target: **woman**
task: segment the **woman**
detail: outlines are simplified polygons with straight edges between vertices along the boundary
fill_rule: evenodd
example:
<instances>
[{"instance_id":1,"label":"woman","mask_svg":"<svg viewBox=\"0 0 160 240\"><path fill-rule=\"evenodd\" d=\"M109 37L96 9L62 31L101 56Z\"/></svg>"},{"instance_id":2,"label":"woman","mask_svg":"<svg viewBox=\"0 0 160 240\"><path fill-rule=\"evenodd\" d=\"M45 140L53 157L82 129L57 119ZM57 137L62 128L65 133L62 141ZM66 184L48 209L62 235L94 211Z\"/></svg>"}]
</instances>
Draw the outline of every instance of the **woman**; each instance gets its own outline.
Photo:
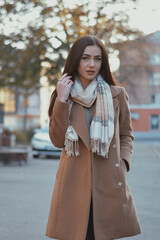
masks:
<instances>
[{"instance_id":1,"label":"woman","mask_svg":"<svg viewBox=\"0 0 160 240\"><path fill-rule=\"evenodd\" d=\"M108 56L105 47L101 41L96 37L87 35L77 39L71 48L66 62L63 74L57 84L56 90L52 95L49 110L50 123L49 132L52 143L59 148L63 148L56 177L47 227L46 235L49 237L64 240L111 240L135 235L141 232L133 200L129 189L126 183L126 172L130 170L130 164L132 153L132 142L133 140L130 113L128 103L128 97L123 87L118 86L111 73L108 60Z\"/></svg>"}]
</instances>

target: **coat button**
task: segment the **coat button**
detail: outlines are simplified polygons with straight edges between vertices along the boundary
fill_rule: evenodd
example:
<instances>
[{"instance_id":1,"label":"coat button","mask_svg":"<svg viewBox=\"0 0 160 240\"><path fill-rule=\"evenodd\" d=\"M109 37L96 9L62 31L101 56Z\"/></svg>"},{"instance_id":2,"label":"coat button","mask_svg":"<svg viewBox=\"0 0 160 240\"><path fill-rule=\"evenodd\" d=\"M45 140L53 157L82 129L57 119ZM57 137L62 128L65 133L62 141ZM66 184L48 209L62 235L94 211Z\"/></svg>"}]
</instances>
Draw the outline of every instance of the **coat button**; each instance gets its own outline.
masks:
<instances>
[{"instance_id":1,"label":"coat button","mask_svg":"<svg viewBox=\"0 0 160 240\"><path fill-rule=\"evenodd\" d=\"M118 186L122 186L122 182L118 182Z\"/></svg>"},{"instance_id":2,"label":"coat button","mask_svg":"<svg viewBox=\"0 0 160 240\"><path fill-rule=\"evenodd\" d=\"M119 167L119 163L116 163L115 166L118 167Z\"/></svg>"},{"instance_id":3,"label":"coat button","mask_svg":"<svg viewBox=\"0 0 160 240\"><path fill-rule=\"evenodd\" d=\"M115 145L114 143L113 148L116 148L116 144Z\"/></svg>"}]
</instances>

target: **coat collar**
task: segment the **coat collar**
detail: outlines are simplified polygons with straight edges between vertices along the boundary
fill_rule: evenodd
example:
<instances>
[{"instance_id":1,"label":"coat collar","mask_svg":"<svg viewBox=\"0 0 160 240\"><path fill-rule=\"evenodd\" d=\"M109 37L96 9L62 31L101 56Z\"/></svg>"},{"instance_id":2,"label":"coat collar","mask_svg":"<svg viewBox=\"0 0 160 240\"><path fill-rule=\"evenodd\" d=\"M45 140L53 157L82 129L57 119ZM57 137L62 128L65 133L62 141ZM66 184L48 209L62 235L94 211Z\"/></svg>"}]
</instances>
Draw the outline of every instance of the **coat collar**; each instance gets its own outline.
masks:
<instances>
[{"instance_id":1,"label":"coat collar","mask_svg":"<svg viewBox=\"0 0 160 240\"><path fill-rule=\"evenodd\" d=\"M110 85L110 88L112 95L113 98L117 96L120 92L120 88L116 86Z\"/></svg>"},{"instance_id":2,"label":"coat collar","mask_svg":"<svg viewBox=\"0 0 160 240\"><path fill-rule=\"evenodd\" d=\"M70 119L71 123L72 126L79 136L83 142L84 142L88 149L90 149L89 134L89 133L86 120L85 113L83 108L84 107L77 103L74 103L72 108L71 111ZM116 107L117 107L119 102L118 101L115 97L119 94L120 90L121 89L116 86L110 86L110 88L112 95L113 99L114 109L116 112Z\"/></svg>"}]
</instances>

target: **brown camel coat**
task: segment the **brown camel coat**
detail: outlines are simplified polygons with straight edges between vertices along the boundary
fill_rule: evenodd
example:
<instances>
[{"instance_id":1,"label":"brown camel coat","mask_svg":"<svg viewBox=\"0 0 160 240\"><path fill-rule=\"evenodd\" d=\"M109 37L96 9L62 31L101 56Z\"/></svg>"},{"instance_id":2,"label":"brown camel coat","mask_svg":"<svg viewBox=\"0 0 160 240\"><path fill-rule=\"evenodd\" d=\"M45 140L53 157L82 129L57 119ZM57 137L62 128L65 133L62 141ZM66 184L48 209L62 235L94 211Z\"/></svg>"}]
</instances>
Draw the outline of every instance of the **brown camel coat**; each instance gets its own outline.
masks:
<instances>
[{"instance_id":1,"label":"brown camel coat","mask_svg":"<svg viewBox=\"0 0 160 240\"><path fill-rule=\"evenodd\" d=\"M80 155L77 157L73 156L68 158L64 149L62 152L56 177L47 227L46 235L49 237L62 240L85 240L88 224L91 195L93 202L93 217L95 240L110 240L135 235L141 232L134 204L129 188L126 182L126 177L127 169L124 161L126 159L129 171L132 152L132 142L133 140L130 113L128 105L128 97L123 87L111 86L110 87L112 93L115 117L114 122L115 129L113 138L109 150L109 155L108 159L102 157L95 154L90 153L89 138L89 134L83 107L75 102L73 105L70 118L71 124L79 136L79 147ZM50 122L50 127L49 131L51 140L54 145L61 148L65 147L64 146L65 133L69 124L69 103L60 102L56 100L54 105L53 112Z\"/></svg>"}]
</instances>

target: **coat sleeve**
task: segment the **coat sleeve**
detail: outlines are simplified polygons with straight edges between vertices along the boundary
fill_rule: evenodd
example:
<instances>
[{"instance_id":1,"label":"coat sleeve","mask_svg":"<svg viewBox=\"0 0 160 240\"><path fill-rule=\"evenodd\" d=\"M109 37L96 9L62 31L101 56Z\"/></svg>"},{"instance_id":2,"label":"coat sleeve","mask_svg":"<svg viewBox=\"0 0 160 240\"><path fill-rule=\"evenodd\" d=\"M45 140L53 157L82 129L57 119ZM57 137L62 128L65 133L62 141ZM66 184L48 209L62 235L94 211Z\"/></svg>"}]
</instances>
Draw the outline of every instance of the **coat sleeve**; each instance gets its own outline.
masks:
<instances>
[{"instance_id":1,"label":"coat sleeve","mask_svg":"<svg viewBox=\"0 0 160 240\"><path fill-rule=\"evenodd\" d=\"M69 102L61 102L56 99L54 105L52 114L50 119L49 128L49 135L52 142L54 146L58 147L59 148L63 148L64 146L65 134L67 129L69 125Z\"/></svg>"},{"instance_id":2,"label":"coat sleeve","mask_svg":"<svg viewBox=\"0 0 160 240\"><path fill-rule=\"evenodd\" d=\"M128 98L128 94L126 92L124 88L122 88L120 95L120 117L119 121L120 125L120 155L123 160L125 160L127 167L128 172L130 169L131 159L133 151L133 142L134 138L132 134L133 129L132 128L131 118L130 113Z\"/></svg>"}]
</instances>

